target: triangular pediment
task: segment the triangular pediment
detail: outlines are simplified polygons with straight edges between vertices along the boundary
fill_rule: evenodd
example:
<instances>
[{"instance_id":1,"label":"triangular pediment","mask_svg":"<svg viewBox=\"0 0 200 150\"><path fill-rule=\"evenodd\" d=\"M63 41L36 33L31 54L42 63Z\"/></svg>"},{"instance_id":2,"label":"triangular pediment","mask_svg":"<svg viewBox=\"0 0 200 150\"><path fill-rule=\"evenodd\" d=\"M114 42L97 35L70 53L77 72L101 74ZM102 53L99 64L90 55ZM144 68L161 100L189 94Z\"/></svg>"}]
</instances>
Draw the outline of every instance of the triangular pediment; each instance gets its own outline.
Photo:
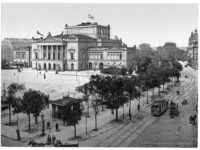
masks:
<instances>
[{"instance_id":1,"label":"triangular pediment","mask_svg":"<svg viewBox=\"0 0 200 150\"><path fill-rule=\"evenodd\" d=\"M39 41L36 43L61 43L62 41L62 39L53 37L48 37L50 38L46 38Z\"/></svg>"}]
</instances>

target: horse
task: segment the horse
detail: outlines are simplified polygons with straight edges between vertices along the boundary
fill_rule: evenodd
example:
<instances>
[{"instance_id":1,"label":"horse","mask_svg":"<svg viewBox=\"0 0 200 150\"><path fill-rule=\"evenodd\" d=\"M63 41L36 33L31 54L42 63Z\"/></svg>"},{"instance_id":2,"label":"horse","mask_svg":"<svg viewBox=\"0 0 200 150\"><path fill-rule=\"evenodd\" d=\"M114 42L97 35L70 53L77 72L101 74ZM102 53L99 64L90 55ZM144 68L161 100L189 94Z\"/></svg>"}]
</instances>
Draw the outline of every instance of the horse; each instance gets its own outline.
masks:
<instances>
[{"instance_id":1,"label":"horse","mask_svg":"<svg viewBox=\"0 0 200 150\"><path fill-rule=\"evenodd\" d=\"M46 145L43 143L38 143L32 140L30 141L29 141L28 145L32 145L32 147L42 147Z\"/></svg>"}]
</instances>

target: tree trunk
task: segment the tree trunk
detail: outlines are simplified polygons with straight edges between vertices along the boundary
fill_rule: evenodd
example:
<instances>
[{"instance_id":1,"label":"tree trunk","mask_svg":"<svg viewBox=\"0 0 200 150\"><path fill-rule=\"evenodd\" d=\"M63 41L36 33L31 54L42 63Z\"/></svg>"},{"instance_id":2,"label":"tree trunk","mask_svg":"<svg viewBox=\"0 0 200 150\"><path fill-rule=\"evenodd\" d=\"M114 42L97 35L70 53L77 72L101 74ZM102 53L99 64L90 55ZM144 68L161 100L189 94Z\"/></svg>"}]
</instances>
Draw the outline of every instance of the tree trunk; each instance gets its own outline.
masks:
<instances>
[{"instance_id":1,"label":"tree trunk","mask_svg":"<svg viewBox=\"0 0 200 150\"><path fill-rule=\"evenodd\" d=\"M97 130L97 114L95 112L95 130Z\"/></svg>"},{"instance_id":2,"label":"tree trunk","mask_svg":"<svg viewBox=\"0 0 200 150\"><path fill-rule=\"evenodd\" d=\"M124 103L123 105L123 120L124 118Z\"/></svg>"},{"instance_id":3,"label":"tree trunk","mask_svg":"<svg viewBox=\"0 0 200 150\"><path fill-rule=\"evenodd\" d=\"M118 123L118 108L116 108L116 120Z\"/></svg>"},{"instance_id":4,"label":"tree trunk","mask_svg":"<svg viewBox=\"0 0 200 150\"><path fill-rule=\"evenodd\" d=\"M164 82L163 84L163 93L164 91Z\"/></svg>"},{"instance_id":5,"label":"tree trunk","mask_svg":"<svg viewBox=\"0 0 200 150\"><path fill-rule=\"evenodd\" d=\"M35 119L35 124L38 124L38 116L36 114Z\"/></svg>"},{"instance_id":6,"label":"tree trunk","mask_svg":"<svg viewBox=\"0 0 200 150\"><path fill-rule=\"evenodd\" d=\"M159 97L160 95L160 87L158 88L159 90Z\"/></svg>"},{"instance_id":7,"label":"tree trunk","mask_svg":"<svg viewBox=\"0 0 200 150\"><path fill-rule=\"evenodd\" d=\"M147 104L149 104L148 99L148 89L147 92Z\"/></svg>"},{"instance_id":8,"label":"tree trunk","mask_svg":"<svg viewBox=\"0 0 200 150\"><path fill-rule=\"evenodd\" d=\"M9 104L9 124L11 124L11 104Z\"/></svg>"},{"instance_id":9,"label":"tree trunk","mask_svg":"<svg viewBox=\"0 0 200 150\"><path fill-rule=\"evenodd\" d=\"M103 95L101 99L102 103L102 111L104 111L103 106Z\"/></svg>"},{"instance_id":10,"label":"tree trunk","mask_svg":"<svg viewBox=\"0 0 200 150\"><path fill-rule=\"evenodd\" d=\"M131 98L130 96L129 103L129 115L131 115Z\"/></svg>"},{"instance_id":11,"label":"tree trunk","mask_svg":"<svg viewBox=\"0 0 200 150\"><path fill-rule=\"evenodd\" d=\"M74 124L74 138L76 138L76 124Z\"/></svg>"},{"instance_id":12,"label":"tree trunk","mask_svg":"<svg viewBox=\"0 0 200 150\"><path fill-rule=\"evenodd\" d=\"M111 114L114 114L114 109L112 107L111 111Z\"/></svg>"},{"instance_id":13,"label":"tree trunk","mask_svg":"<svg viewBox=\"0 0 200 150\"><path fill-rule=\"evenodd\" d=\"M89 115L89 101L88 99L87 105L88 117Z\"/></svg>"},{"instance_id":14,"label":"tree trunk","mask_svg":"<svg viewBox=\"0 0 200 150\"><path fill-rule=\"evenodd\" d=\"M31 131L31 127L30 118L30 114L29 112L28 117L29 129L29 133Z\"/></svg>"},{"instance_id":15,"label":"tree trunk","mask_svg":"<svg viewBox=\"0 0 200 150\"><path fill-rule=\"evenodd\" d=\"M152 102L154 99L154 89L153 87L153 91Z\"/></svg>"}]
</instances>

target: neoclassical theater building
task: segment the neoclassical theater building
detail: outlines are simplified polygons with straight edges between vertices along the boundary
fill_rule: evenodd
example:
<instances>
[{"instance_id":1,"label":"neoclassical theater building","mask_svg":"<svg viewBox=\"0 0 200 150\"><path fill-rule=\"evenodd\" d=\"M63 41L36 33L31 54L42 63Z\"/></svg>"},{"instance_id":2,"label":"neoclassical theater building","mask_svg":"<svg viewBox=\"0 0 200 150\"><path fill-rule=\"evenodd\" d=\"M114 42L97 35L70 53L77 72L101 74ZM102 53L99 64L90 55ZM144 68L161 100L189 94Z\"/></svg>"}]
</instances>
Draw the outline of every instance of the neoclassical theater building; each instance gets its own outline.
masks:
<instances>
[{"instance_id":1,"label":"neoclassical theater building","mask_svg":"<svg viewBox=\"0 0 200 150\"><path fill-rule=\"evenodd\" d=\"M128 47L122 43L122 40L117 37L114 39L110 39L110 25L104 26L97 23L92 23L88 22L86 23L82 23L78 25L72 26L65 25L65 33L59 35L53 36L49 33L47 37L39 39L33 39L32 46L32 68L42 70L58 70L62 71L69 70L73 71L74 69L79 71L84 70L100 69L111 66L122 67L128 68L133 65L133 57L136 51L136 47Z\"/></svg>"}]
</instances>

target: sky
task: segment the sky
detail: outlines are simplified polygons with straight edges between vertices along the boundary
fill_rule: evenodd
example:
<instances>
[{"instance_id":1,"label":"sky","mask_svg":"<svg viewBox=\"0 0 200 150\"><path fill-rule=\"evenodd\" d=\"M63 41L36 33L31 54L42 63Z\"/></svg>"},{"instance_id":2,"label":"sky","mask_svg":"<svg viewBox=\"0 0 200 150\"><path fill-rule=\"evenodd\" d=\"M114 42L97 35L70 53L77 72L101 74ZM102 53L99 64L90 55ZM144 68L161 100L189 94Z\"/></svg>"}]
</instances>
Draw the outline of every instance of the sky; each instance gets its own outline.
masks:
<instances>
[{"instance_id":1,"label":"sky","mask_svg":"<svg viewBox=\"0 0 200 150\"><path fill-rule=\"evenodd\" d=\"M76 25L82 22L92 22L94 21L88 18L88 14L90 14L95 18L94 22L97 22L102 25L110 25L111 29L111 37L117 36L122 38L123 42L130 46L138 45L142 43L149 43L153 47L162 46L166 42L175 42L179 46L188 46L188 39L192 31L198 27L198 4L132 4L90 4L55 3L2 3L1 8L1 39L8 37L9 38L28 38L37 37L36 31L38 30L46 36L49 31L53 35L60 34L64 29L65 24L72 25Z\"/></svg>"}]
</instances>

